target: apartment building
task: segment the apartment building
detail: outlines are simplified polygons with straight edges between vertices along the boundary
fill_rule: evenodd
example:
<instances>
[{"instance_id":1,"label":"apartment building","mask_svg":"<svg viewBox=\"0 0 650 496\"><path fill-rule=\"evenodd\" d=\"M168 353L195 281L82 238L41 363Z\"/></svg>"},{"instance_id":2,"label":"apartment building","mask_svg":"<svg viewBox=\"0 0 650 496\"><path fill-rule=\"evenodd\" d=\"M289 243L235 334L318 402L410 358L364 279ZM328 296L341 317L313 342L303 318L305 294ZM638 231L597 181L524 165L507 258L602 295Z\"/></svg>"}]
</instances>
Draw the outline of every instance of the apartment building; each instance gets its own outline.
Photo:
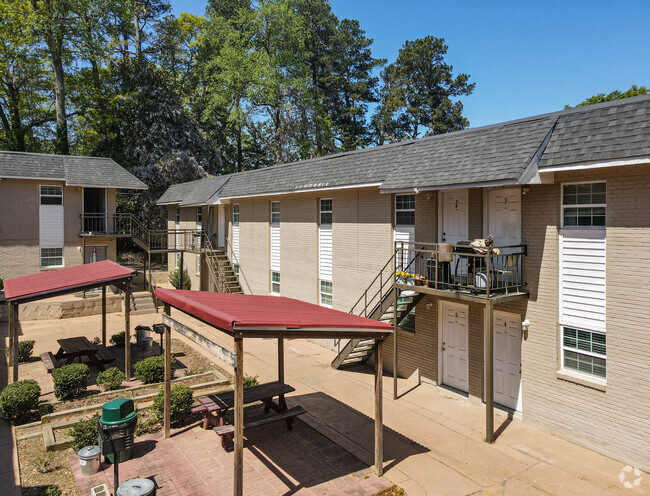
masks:
<instances>
[{"instance_id":1,"label":"apartment building","mask_svg":"<svg viewBox=\"0 0 650 496\"><path fill-rule=\"evenodd\" d=\"M67 267L107 259L116 260L116 241L113 223L116 213L116 193L117 189L134 190L146 189L146 185L125 170L111 159L0 151L0 270L0 278L12 278L54 268Z\"/></svg>"},{"instance_id":2,"label":"apartment building","mask_svg":"<svg viewBox=\"0 0 650 496\"><path fill-rule=\"evenodd\" d=\"M494 405L533 425L643 469L650 469L650 384L650 344L645 327L650 290L644 273L650 257L646 248L650 240L650 97L642 96L446 134L173 186L159 201L169 206L169 225L200 229L213 241L209 252L222 251L244 292L287 296L396 323L397 333L385 343L387 369L484 404L489 413ZM362 341L336 344L334 367L372 360L372 348ZM192 266L202 275L192 289L214 290L221 265L209 263L210 254L200 249ZM486 437L490 440L494 430L486 418Z\"/></svg>"}]
</instances>

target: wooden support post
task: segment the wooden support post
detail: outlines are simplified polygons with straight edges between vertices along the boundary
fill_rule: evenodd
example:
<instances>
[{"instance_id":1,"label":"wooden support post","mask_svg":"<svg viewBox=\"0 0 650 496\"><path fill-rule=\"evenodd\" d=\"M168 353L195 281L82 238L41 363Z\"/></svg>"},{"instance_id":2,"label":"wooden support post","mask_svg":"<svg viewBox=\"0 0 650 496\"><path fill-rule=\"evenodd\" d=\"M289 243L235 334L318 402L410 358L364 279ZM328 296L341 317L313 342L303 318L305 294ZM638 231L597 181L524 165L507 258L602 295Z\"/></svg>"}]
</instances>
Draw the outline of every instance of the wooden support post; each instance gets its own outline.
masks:
<instances>
[{"instance_id":1,"label":"wooden support post","mask_svg":"<svg viewBox=\"0 0 650 496\"><path fill-rule=\"evenodd\" d=\"M375 353L376 357L375 364L375 471L377 476L381 477L383 474L383 407L382 384L382 373L383 369L382 356L382 342L379 340L375 340L375 344L376 348Z\"/></svg>"},{"instance_id":2,"label":"wooden support post","mask_svg":"<svg viewBox=\"0 0 650 496\"><path fill-rule=\"evenodd\" d=\"M486 350L485 357L485 378L486 392L485 396L486 400L486 442L490 443L494 442L494 349L494 332L493 309L493 302L488 299L486 306L484 327L485 337L485 346Z\"/></svg>"},{"instance_id":3,"label":"wooden support post","mask_svg":"<svg viewBox=\"0 0 650 496\"><path fill-rule=\"evenodd\" d=\"M15 327L13 307L14 303L9 303L8 309L9 311L9 326L8 347L9 351L8 358L8 366L9 368L13 367L13 356L14 341L13 339L15 331Z\"/></svg>"},{"instance_id":4,"label":"wooden support post","mask_svg":"<svg viewBox=\"0 0 650 496\"><path fill-rule=\"evenodd\" d=\"M180 278L180 282L179 282L181 291L183 288L184 290L184 276L183 278L184 270L184 253L182 250L180 253L180 272L179 270Z\"/></svg>"},{"instance_id":5,"label":"wooden support post","mask_svg":"<svg viewBox=\"0 0 650 496\"><path fill-rule=\"evenodd\" d=\"M234 416L235 431L234 436L234 496L243 496L243 338L235 337L236 360L234 394L235 403Z\"/></svg>"},{"instance_id":6,"label":"wooden support post","mask_svg":"<svg viewBox=\"0 0 650 496\"><path fill-rule=\"evenodd\" d=\"M124 371L127 382L131 377L131 345L130 322L131 291L131 282L126 280L124 296L125 336L125 369Z\"/></svg>"},{"instance_id":7,"label":"wooden support post","mask_svg":"<svg viewBox=\"0 0 650 496\"><path fill-rule=\"evenodd\" d=\"M107 289L105 285L102 288L102 345L106 347L106 315L107 311L106 300L106 291Z\"/></svg>"},{"instance_id":8,"label":"wooden support post","mask_svg":"<svg viewBox=\"0 0 650 496\"><path fill-rule=\"evenodd\" d=\"M278 381L284 382L284 349L283 338L278 338Z\"/></svg>"},{"instance_id":9,"label":"wooden support post","mask_svg":"<svg viewBox=\"0 0 650 496\"><path fill-rule=\"evenodd\" d=\"M397 315L398 299L398 289L394 287L393 289L394 297L394 312L393 323L394 327L393 336L393 399L396 400L398 399L398 377L397 373L398 351L397 347L398 345L398 319Z\"/></svg>"},{"instance_id":10,"label":"wooden support post","mask_svg":"<svg viewBox=\"0 0 650 496\"><path fill-rule=\"evenodd\" d=\"M12 382L18 381L18 314L19 316L18 308L18 304L14 303L10 303L9 308L9 362L8 366L12 368L12 374L11 378Z\"/></svg>"},{"instance_id":11,"label":"wooden support post","mask_svg":"<svg viewBox=\"0 0 650 496\"><path fill-rule=\"evenodd\" d=\"M164 408L164 436L166 440L170 437L170 407L171 385L171 326L165 325L164 347L165 379L165 384L164 389L165 393ZM164 314L168 316L171 314L171 306L167 303L164 304Z\"/></svg>"},{"instance_id":12,"label":"wooden support post","mask_svg":"<svg viewBox=\"0 0 650 496\"><path fill-rule=\"evenodd\" d=\"M152 292L152 274L151 259L151 255L150 251L147 252L148 256L148 263L149 275L147 283L147 287L149 292Z\"/></svg>"}]
</instances>

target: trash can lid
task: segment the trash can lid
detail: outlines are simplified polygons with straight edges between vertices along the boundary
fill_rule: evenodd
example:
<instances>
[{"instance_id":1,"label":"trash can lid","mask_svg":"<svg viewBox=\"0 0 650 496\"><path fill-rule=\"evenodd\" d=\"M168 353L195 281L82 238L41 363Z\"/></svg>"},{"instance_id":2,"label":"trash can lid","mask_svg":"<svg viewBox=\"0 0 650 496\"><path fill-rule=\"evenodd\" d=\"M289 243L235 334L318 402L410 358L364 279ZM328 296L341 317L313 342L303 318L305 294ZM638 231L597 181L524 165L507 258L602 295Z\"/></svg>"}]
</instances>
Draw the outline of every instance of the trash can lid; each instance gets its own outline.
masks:
<instances>
[{"instance_id":1,"label":"trash can lid","mask_svg":"<svg viewBox=\"0 0 650 496\"><path fill-rule=\"evenodd\" d=\"M148 326L143 325L139 325L134 328L137 330L150 330L152 329Z\"/></svg>"},{"instance_id":2,"label":"trash can lid","mask_svg":"<svg viewBox=\"0 0 650 496\"><path fill-rule=\"evenodd\" d=\"M147 496L153 493L154 487L154 483L150 479L138 478L130 479L119 486L116 492L118 496Z\"/></svg>"},{"instance_id":3,"label":"trash can lid","mask_svg":"<svg viewBox=\"0 0 650 496\"><path fill-rule=\"evenodd\" d=\"M136 414L133 400L125 398L118 398L102 404L102 415L100 421L102 424L109 425L121 423L129 420L135 416Z\"/></svg>"},{"instance_id":4,"label":"trash can lid","mask_svg":"<svg viewBox=\"0 0 650 496\"><path fill-rule=\"evenodd\" d=\"M92 459L100 455L100 450L99 446L95 445L87 446L79 450L78 455L79 459Z\"/></svg>"}]
</instances>

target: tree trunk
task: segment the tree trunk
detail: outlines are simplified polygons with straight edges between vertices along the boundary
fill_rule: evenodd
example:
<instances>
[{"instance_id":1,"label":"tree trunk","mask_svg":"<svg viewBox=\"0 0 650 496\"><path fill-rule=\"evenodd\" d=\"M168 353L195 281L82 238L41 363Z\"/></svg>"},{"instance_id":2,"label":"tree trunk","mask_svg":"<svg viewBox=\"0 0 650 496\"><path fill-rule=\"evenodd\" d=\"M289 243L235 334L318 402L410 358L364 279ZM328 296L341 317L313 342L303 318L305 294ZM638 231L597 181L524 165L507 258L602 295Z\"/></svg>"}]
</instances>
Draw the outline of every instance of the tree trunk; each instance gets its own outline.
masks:
<instances>
[{"instance_id":1,"label":"tree trunk","mask_svg":"<svg viewBox=\"0 0 650 496\"><path fill-rule=\"evenodd\" d=\"M138 5L136 4L133 15L134 33L135 52L138 59L141 57L142 51L141 33L139 13L138 10Z\"/></svg>"},{"instance_id":2,"label":"tree trunk","mask_svg":"<svg viewBox=\"0 0 650 496\"><path fill-rule=\"evenodd\" d=\"M243 161L242 138L242 128L240 124L238 124L237 131L237 171L240 172L243 170Z\"/></svg>"},{"instance_id":3,"label":"tree trunk","mask_svg":"<svg viewBox=\"0 0 650 496\"><path fill-rule=\"evenodd\" d=\"M275 156L275 164L282 164L282 144L280 126L281 128L281 110L279 105L274 108L274 115L273 119L274 123L274 134Z\"/></svg>"}]
</instances>

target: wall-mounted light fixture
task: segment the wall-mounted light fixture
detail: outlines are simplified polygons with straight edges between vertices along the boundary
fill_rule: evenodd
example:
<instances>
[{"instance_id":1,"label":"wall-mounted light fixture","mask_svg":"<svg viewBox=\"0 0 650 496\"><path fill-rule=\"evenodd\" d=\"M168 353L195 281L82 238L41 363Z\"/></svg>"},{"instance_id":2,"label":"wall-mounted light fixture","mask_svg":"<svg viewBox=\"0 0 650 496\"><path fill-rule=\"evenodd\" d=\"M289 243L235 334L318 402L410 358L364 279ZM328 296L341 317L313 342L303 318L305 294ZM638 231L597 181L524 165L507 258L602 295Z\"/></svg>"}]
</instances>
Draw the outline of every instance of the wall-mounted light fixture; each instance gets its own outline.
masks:
<instances>
[{"instance_id":1,"label":"wall-mounted light fixture","mask_svg":"<svg viewBox=\"0 0 650 496\"><path fill-rule=\"evenodd\" d=\"M528 186L523 186L522 189L522 195L523 195L527 194L530 190L530 187Z\"/></svg>"},{"instance_id":2,"label":"wall-mounted light fixture","mask_svg":"<svg viewBox=\"0 0 650 496\"><path fill-rule=\"evenodd\" d=\"M531 322L527 319L523 321L521 325L522 325L522 329L523 331L527 331L529 327L530 323Z\"/></svg>"}]
</instances>

